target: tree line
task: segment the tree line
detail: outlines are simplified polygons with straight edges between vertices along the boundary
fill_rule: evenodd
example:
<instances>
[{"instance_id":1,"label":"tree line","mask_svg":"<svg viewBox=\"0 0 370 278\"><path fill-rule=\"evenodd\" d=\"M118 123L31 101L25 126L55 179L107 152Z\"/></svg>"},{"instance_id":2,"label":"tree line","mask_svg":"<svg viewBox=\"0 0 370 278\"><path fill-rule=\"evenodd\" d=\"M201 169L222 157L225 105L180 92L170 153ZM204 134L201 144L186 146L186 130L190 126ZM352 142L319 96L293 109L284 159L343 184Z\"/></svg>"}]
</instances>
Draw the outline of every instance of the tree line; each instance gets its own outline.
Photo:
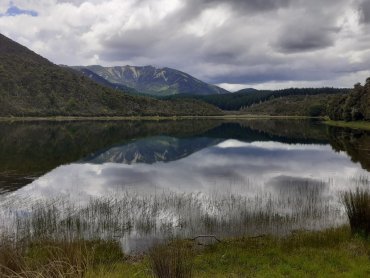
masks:
<instances>
[{"instance_id":1,"label":"tree line","mask_svg":"<svg viewBox=\"0 0 370 278\"><path fill-rule=\"evenodd\" d=\"M355 121L366 120L370 120L370 78L367 78L365 85L361 85L360 83L355 84L353 89L350 92L350 93L340 97L335 98L328 104L327 109L327 113L330 119L334 120Z\"/></svg>"}]
</instances>

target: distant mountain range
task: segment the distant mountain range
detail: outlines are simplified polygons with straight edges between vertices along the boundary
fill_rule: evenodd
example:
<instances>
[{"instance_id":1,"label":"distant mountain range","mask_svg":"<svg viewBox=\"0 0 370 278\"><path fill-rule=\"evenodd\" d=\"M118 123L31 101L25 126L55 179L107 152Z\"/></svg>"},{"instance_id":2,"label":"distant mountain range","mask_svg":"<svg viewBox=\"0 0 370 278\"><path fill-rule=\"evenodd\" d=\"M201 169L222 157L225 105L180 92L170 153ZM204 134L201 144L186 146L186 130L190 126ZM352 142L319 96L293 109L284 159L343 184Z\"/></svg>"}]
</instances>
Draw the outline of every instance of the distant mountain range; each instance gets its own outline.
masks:
<instances>
[{"instance_id":1,"label":"distant mountain range","mask_svg":"<svg viewBox=\"0 0 370 278\"><path fill-rule=\"evenodd\" d=\"M0 116L127 116L160 115L164 116L183 115L212 115L221 114L220 110L213 106L196 100L179 100L169 101L157 100L149 97L135 96L116 91L106 86L102 86L83 75L69 68L58 66L52 63L23 46L0 34Z\"/></svg>"},{"instance_id":2,"label":"distant mountain range","mask_svg":"<svg viewBox=\"0 0 370 278\"><path fill-rule=\"evenodd\" d=\"M181 94L192 95L200 95L223 94L229 93L228 91L214 85L208 84L186 73L170 68L156 68L152 66L142 66L144 67L132 66L104 67L97 65L91 66L77 66L72 68L80 71L99 83L104 82L109 82L108 86L119 89L122 86L132 88L138 92L156 96L165 96ZM104 79L105 81L99 79L99 77Z\"/></svg>"}]
</instances>

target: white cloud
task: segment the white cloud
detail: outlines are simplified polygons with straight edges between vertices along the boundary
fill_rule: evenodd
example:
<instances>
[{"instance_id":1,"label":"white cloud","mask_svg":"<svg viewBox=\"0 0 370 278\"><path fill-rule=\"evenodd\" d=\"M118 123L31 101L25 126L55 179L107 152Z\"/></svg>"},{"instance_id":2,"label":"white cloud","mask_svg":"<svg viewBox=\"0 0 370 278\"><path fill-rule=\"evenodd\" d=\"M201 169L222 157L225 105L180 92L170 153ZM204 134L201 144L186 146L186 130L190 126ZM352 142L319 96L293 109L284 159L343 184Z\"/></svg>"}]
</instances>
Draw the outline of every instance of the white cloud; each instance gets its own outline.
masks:
<instances>
[{"instance_id":1,"label":"white cloud","mask_svg":"<svg viewBox=\"0 0 370 278\"><path fill-rule=\"evenodd\" d=\"M324 3L320 1L266 1L174 0L69 0L13 0L14 5L21 9L37 11L38 17L22 15L10 17L0 17L0 28L2 33L34 50L57 64L87 64L120 65L124 64L166 66L177 68L212 83L217 83L230 90L237 90L243 86L261 88L272 88L286 86L352 86L354 82L363 81L368 69L370 45L370 26L364 20L364 1L329 0ZM0 5L1 13L5 12L9 5L3 1Z\"/></svg>"}]
</instances>

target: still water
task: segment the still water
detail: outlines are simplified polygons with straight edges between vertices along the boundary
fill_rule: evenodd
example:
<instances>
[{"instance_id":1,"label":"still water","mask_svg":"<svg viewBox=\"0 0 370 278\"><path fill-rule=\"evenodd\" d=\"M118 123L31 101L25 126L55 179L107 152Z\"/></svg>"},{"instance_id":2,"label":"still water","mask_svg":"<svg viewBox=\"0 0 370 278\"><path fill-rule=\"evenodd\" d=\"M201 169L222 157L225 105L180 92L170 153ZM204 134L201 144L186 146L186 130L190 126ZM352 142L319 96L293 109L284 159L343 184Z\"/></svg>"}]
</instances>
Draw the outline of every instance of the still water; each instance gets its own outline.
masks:
<instances>
[{"instance_id":1,"label":"still water","mask_svg":"<svg viewBox=\"0 0 370 278\"><path fill-rule=\"evenodd\" d=\"M359 187L370 187L370 133L366 132L326 126L318 122L294 120L254 120L233 122L200 120L196 121L124 122L54 122L0 123L0 229L7 233L26 231L53 234L77 233L90 238L100 237L120 239L126 252L145 249L151 242L172 236L193 237L202 234L214 234L219 237L268 234L282 235L300 229L320 229L348 223L340 199L341 192ZM48 219L40 221L46 214Z\"/></svg>"}]
</instances>

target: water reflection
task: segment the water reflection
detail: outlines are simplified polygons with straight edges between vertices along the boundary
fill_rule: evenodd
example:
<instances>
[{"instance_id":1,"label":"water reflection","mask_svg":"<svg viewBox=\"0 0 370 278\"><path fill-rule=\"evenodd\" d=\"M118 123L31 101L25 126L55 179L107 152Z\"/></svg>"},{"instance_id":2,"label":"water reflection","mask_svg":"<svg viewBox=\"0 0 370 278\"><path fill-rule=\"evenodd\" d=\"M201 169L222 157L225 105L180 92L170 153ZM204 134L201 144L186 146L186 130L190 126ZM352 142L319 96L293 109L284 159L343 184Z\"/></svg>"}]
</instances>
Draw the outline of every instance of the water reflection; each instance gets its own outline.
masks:
<instances>
[{"instance_id":1,"label":"water reflection","mask_svg":"<svg viewBox=\"0 0 370 278\"><path fill-rule=\"evenodd\" d=\"M17 191L16 195L32 195L43 196L47 198L60 196L62 194L81 197L102 196L108 192L115 192L117 188L141 190L146 193L162 189L178 192L184 192L189 193L197 191L211 193L217 188L217 192L227 193L230 185L240 185L236 193L241 194L253 194L258 190L265 190L267 184L269 188L296 187L307 183L313 187L324 184L330 180L339 189L347 188L349 177L359 176L368 174L357 164L352 163L345 153L336 153L332 151L330 146L293 144L289 145L275 142L260 142L246 143L235 140L227 140L216 145L204 149L184 158L168 163L158 162L154 164L138 163L131 164L119 163L111 163L110 156L106 163L97 164L85 163L72 164L61 166L41 177L26 187ZM246 191L244 185L252 184L253 188L248 187Z\"/></svg>"},{"instance_id":2,"label":"water reflection","mask_svg":"<svg viewBox=\"0 0 370 278\"><path fill-rule=\"evenodd\" d=\"M53 217L56 226L40 233L65 233L64 219L68 219L69 223L78 223L79 231L90 238L99 235L119 237L124 242L125 250L137 250L144 246L142 242L152 242L153 238L163 238L169 235L191 236L204 233L215 233L220 236L226 236L268 233L283 234L295 229L317 229L339 225L347 221L339 200L339 192L358 186L370 186L370 176L368 170L368 133L327 127L317 123L294 121L273 121L269 120L226 123L217 121L146 123L135 122L86 124L82 123L59 124L55 123L23 124L7 127L10 132L2 141L0 152L5 163L1 165L2 172L14 171L24 178L31 173L41 176L15 191L4 194L0 200L0 228L8 231L23 230L31 225L35 207L42 205L36 212ZM31 134L44 132L44 139ZM17 141L16 134L28 135ZM11 145L18 152L10 152Z\"/></svg>"}]
</instances>

